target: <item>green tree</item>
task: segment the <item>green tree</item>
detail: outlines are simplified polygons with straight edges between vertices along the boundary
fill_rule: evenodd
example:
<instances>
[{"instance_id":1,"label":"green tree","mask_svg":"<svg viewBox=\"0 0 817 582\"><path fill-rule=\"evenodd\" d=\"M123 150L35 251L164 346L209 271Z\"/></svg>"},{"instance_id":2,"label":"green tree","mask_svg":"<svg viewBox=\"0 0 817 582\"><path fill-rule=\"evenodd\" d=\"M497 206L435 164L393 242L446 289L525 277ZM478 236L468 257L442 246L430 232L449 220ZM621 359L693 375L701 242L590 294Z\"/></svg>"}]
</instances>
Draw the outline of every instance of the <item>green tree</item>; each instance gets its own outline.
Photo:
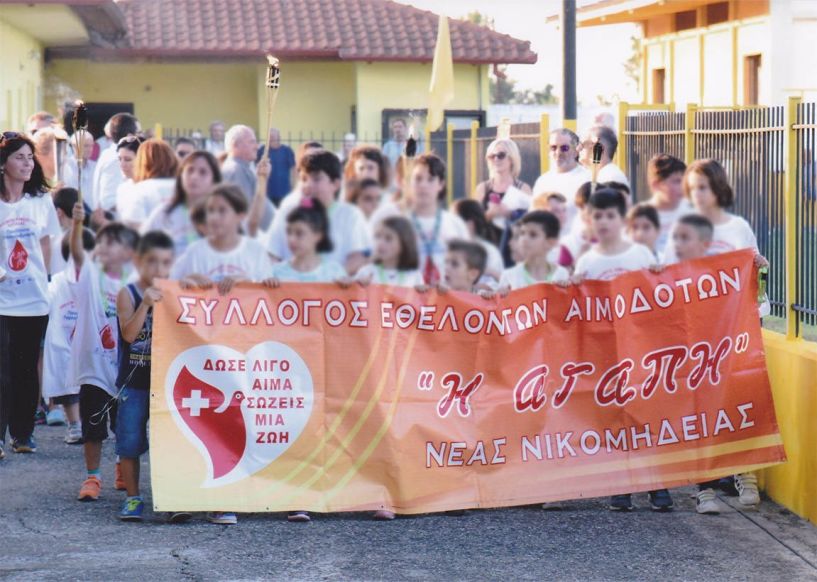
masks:
<instances>
[{"instance_id":1,"label":"green tree","mask_svg":"<svg viewBox=\"0 0 817 582\"><path fill-rule=\"evenodd\" d=\"M641 81L641 46L640 39L635 36L631 36L631 56L625 61L624 66L625 75L634 82L637 90L639 90Z\"/></svg>"}]
</instances>

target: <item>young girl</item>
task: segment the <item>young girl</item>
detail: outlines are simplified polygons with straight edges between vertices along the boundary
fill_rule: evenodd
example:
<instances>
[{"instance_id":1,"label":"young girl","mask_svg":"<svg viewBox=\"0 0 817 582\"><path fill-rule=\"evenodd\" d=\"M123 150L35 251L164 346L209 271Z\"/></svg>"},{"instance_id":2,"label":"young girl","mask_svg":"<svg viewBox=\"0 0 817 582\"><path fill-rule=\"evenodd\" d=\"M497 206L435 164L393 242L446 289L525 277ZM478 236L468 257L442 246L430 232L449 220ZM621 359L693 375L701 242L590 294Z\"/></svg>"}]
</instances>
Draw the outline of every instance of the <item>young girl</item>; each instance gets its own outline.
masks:
<instances>
[{"instance_id":1,"label":"young girl","mask_svg":"<svg viewBox=\"0 0 817 582\"><path fill-rule=\"evenodd\" d=\"M352 181L346 183L346 198L348 202L358 207L364 215L367 220L371 218L380 205L382 198L382 188L378 182L370 178L366 178L360 181Z\"/></svg>"},{"instance_id":2,"label":"young girl","mask_svg":"<svg viewBox=\"0 0 817 582\"><path fill-rule=\"evenodd\" d=\"M498 249L491 238L493 234L482 206L474 199L461 199L456 202L454 207L457 214L465 223L474 241L479 243L485 249L487 256L487 265L481 282L489 285L497 283L504 268L504 262Z\"/></svg>"},{"instance_id":3,"label":"young girl","mask_svg":"<svg viewBox=\"0 0 817 582\"><path fill-rule=\"evenodd\" d=\"M34 156L35 145L22 134L7 132L0 135L0 249L0 390L0 460L5 456L3 450L7 429L12 439L12 451L19 453L31 453L37 450L33 439L34 417L40 390L37 367L41 343L46 327L49 306L47 290L51 249L50 239L61 232L55 209L47 192L48 187L42 169Z\"/></svg>"},{"instance_id":4,"label":"young girl","mask_svg":"<svg viewBox=\"0 0 817 582\"><path fill-rule=\"evenodd\" d=\"M221 182L221 173L217 161L210 152L196 151L187 156L181 164L176 180L173 198L168 203L157 207L142 225L141 234L154 230L164 231L172 238L176 254L183 254L189 245L200 238L191 217L191 210L199 203L203 201L214 185Z\"/></svg>"},{"instance_id":5,"label":"young girl","mask_svg":"<svg viewBox=\"0 0 817 582\"><path fill-rule=\"evenodd\" d=\"M372 283L403 287L415 287L423 285L423 278L418 269L419 264L417 247L415 235L412 225L405 217L393 216L385 219L374 227L374 243L373 262L361 268L356 277L357 281L364 285Z\"/></svg>"},{"instance_id":6,"label":"young girl","mask_svg":"<svg viewBox=\"0 0 817 582\"><path fill-rule=\"evenodd\" d=\"M272 276L264 281L267 286L276 287L282 282L299 282L306 283L343 281L346 277L346 272L342 265L321 254L332 252L333 244L329 235L329 220L324 206L317 198L303 198L299 207L292 211L287 218L286 234L287 244L292 257L272 267Z\"/></svg>"},{"instance_id":7,"label":"young girl","mask_svg":"<svg viewBox=\"0 0 817 582\"><path fill-rule=\"evenodd\" d=\"M193 242L179 259L172 270L172 278L180 280L181 286L208 288L217 285L219 292L226 295L236 283L243 281L260 281L268 277L272 267L272 261L261 244L241 234L241 224L247 212L247 201L240 189L235 185L219 184L206 197L206 219L207 237Z\"/></svg>"},{"instance_id":8,"label":"young girl","mask_svg":"<svg viewBox=\"0 0 817 582\"><path fill-rule=\"evenodd\" d=\"M374 146L358 146L352 150L345 164L344 173L344 180L346 183L355 181L359 182L365 179L375 180L379 184L382 193L389 188L391 178L389 168L389 161L382 153L380 149Z\"/></svg>"}]
</instances>

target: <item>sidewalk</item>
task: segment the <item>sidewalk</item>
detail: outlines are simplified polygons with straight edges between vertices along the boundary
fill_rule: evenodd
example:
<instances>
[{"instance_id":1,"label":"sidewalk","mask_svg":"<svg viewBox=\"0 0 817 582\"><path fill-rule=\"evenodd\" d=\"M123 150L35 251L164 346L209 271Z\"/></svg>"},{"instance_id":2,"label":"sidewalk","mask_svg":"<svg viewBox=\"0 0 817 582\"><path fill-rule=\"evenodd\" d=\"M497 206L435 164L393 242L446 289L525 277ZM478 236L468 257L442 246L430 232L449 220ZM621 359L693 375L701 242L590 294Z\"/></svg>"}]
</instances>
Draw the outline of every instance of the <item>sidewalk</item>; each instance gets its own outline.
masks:
<instances>
[{"instance_id":1,"label":"sidewalk","mask_svg":"<svg viewBox=\"0 0 817 582\"><path fill-rule=\"evenodd\" d=\"M113 490L113 443L106 444L103 472L105 498L93 504L74 501L84 473L81 447L62 444L63 428L37 427L39 454L15 456L7 447L7 458L0 462L0 580L257 580L261 579L312 580L429 580L613 580L632 579L743 580L752 579L797 580L817 578L817 529L774 503L764 502L758 512L737 509L733 499L720 516L700 516L695 513L691 487L673 492L677 510L669 515L649 512L645 494L636 496L637 510L629 514L608 513L604 499L573 502L563 511L546 512L536 507L475 511L459 517L441 515L401 518L391 522L372 522L367 514L317 515L311 524L289 524L282 514L241 516L237 527L209 525L200 514L189 524L169 525L149 510L144 524L122 524L114 517L124 494ZM147 464L143 465L143 483L147 483Z\"/></svg>"}]
</instances>

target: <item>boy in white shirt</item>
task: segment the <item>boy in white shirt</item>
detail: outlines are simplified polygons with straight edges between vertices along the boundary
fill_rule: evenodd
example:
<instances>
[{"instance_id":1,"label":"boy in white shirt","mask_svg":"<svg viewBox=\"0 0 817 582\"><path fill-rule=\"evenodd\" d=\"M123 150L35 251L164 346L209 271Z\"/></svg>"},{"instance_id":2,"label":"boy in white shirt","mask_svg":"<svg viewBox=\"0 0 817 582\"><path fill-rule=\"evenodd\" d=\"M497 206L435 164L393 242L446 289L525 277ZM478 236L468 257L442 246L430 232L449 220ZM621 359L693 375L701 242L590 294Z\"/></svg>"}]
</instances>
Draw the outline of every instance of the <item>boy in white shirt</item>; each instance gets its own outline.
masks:
<instances>
[{"instance_id":1,"label":"boy in white shirt","mask_svg":"<svg viewBox=\"0 0 817 582\"><path fill-rule=\"evenodd\" d=\"M554 263L548 259L550 254L559 244L559 238L560 226L558 218L553 214L547 211L537 210L524 215L518 222L520 229L520 242L525 260L518 263L513 267L503 271L499 284L499 294L505 294L511 290L518 289L543 282L548 283L569 282L569 274L566 269Z\"/></svg>"},{"instance_id":2,"label":"boy in white shirt","mask_svg":"<svg viewBox=\"0 0 817 582\"><path fill-rule=\"evenodd\" d=\"M438 289L442 294L449 290L474 293L477 285L485 270L487 263L487 254L484 248L478 243L461 239L455 239L448 242L445 258L445 272L443 278L444 283L438 284Z\"/></svg>"},{"instance_id":3,"label":"boy in white shirt","mask_svg":"<svg viewBox=\"0 0 817 582\"><path fill-rule=\"evenodd\" d=\"M627 234L632 241L636 243L641 244L651 250L657 262L662 262L662 257L657 248L657 242L660 232L660 219L657 210L652 206L645 203L634 205L627 214Z\"/></svg>"}]
</instances>

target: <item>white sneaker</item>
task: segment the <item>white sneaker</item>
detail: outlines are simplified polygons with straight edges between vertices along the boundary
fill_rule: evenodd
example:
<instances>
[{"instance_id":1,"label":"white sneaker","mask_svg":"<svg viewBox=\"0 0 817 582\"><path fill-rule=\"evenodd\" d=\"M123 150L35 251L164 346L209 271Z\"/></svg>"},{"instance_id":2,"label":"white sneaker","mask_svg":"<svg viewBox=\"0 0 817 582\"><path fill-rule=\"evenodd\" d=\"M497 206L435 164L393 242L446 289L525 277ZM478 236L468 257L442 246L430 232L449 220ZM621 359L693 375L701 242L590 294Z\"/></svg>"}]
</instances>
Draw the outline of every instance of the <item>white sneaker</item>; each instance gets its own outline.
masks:
<instances>
[{"instance_id":1,"label":"white sneaker","mask_svg":"<svg viewBox=\"0 0 817 582\"><path fill-rule=\"evenodd\" d=\"M735 476L735 484L739 494L739 501L741 505L750 506L757 506L760 502L760 497L757 484L757 476L753 473L743 473Z\"/></svg>"},{"instance_id":2,"label":"white sneaker","mask_svg":"<svg viewBox=\"0 0 817 582\"><path fill-rule=\"evenodd\" d=\"M719 507L714 489L708 488L698 492L696 496L696 511L700 514L705 514L716 515L720 513L720 507Z\"/></svg>"},{"instance_id":3,"label":"white sneaker","mask_svg":"<svg viewBox=\"0 0 817 582\"><path fill-rule=\"evenodd\" d=\"M208 512L207 515L207 520L211 523L225 525L233 525L237 524L237 517L235 513L229 512Z\"/></svg>"},{"instance_id":4,"label":"white sneaker","mask_svg":"<svg viewBox=\"0 0 817 582\"><path fill-rule=\"evenodd\" d=\"M69 424L66 430L66 434L64 440L65 444L78 444L82 443L82 434L81 423L77 423L73 424Z\"/></svg>"}]
</instances>

